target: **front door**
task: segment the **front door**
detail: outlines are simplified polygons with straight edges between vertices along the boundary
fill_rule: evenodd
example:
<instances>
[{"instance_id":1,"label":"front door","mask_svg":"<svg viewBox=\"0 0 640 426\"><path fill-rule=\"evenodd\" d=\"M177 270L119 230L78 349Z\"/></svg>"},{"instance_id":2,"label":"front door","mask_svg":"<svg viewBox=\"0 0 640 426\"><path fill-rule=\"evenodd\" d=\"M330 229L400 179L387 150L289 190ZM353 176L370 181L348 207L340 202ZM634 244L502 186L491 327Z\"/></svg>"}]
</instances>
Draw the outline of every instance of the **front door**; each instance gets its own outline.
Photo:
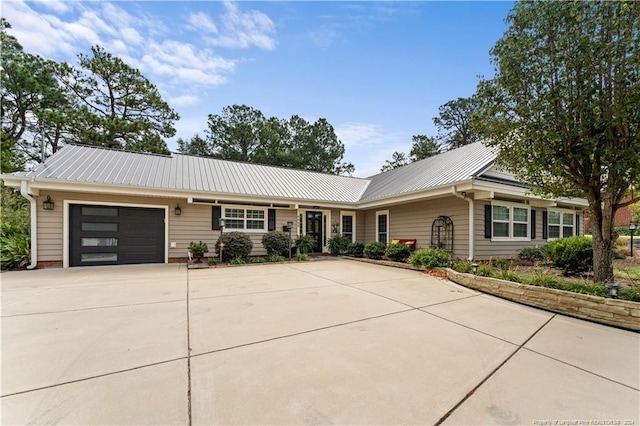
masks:
<instances>
[{"instance_id":1,"label":"front door","mask_svg":"<svg viewBox=\"0 0 640 426\"><path fill-rule=\"evenodd\" d=\"M322 225L323 217L323 213L316 211L306 211L306 235L313 236L316 241L316 245L313 250L315 252L322 252L323 242L323 229Z\"/></svg>"}]
</instances>

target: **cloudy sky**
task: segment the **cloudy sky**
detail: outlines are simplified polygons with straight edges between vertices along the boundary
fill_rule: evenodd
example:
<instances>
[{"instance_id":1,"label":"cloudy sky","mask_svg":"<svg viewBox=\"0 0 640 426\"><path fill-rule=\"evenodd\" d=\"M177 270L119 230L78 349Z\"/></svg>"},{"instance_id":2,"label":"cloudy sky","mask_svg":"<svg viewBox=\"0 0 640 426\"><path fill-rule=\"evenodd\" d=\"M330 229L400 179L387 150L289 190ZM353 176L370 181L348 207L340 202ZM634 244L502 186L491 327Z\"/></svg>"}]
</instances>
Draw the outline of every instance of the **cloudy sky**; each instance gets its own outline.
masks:
<instances>
[{"instance_id":1,"label":"cloudy sky","mask_svg":"<svg viewBox=\"0 0 640 426\"><path fill-rule=\"evenodd\" d=\"M450 100L473 95L479 75L492 76L489 51L506 28L504 20L513 2L408 2L210 1L67 1L47 0L35 2L4 0L0 12L13 27L10 31L28 52L75 64L77 53L88 53L92 45L100 45L138 69L159 88L165 99L182 117L176 124L177 136L169 142L169 149L176 150L175 139L204 133L208 114L216 114L229 104L246 104L261 110L265 115L287 118L295 113L311 121L323 116L334 126L339 138L346 146L345 160L354 163L357 176L368 176L376 173L394 151L409 151L413 134L435 135L432 118L437 115L439 106Z\"/></svg>"}]
</instances>

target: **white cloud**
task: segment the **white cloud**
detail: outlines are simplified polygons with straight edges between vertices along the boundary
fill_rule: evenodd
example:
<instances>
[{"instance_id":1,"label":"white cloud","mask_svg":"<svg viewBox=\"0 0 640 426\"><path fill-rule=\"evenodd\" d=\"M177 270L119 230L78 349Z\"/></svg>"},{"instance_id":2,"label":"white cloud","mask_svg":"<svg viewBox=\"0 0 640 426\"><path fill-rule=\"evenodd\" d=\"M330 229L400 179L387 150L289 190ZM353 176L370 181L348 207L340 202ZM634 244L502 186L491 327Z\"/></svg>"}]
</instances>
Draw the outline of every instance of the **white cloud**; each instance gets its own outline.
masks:
<instances>
[{"instance_id":1,"label":"white cloud","mask_svg":"<svg viewBox=\"0 0 640 426\"><path fill-rule=\"evenodd\" d=\"M276 41L272 36L275 32L275 25L271 19L265 14L256 10L251 10L247 12L241 12L238 6L235 2L224 1L223 4L226 12L220 17L222 28L218 30L219 35L215 37L203 37L204 41L212 45L229 48L247 48L253 46L267 50L273 50L276 45Z\"/></svg>"},{"instance_id":2,"label":"white cloud","mask_svg":"<svg viewBox=\"0 0 640 426\"><path fill-rule=\"evenodd\" d=\"M170 97L168 100L169 105L173 107L187 107L192 106L197 104L201 101L197 96L189 95L182 95L184 96Z\"/></svg>"},{"instance_id":3,"label":"white cloud","mask_svg":"<svg viewBox=\"0 0 640 426\"><path fill-rule=\"evenodd\" d=\"M72 8L71 2L67 1L53 0L42 0L35 2L39 5L46 8L58 13L64 13L69 12Z\"/></svg>"},{"instance_id":4,"label":"white cloud","mask_svg":"<svg viewBox=\"0 0 640 426\"><path fill-rule=\"evenodd\" d=\"M202 12L193 13L188 16L187 20L189 24L189 28L201 32L203 31L211 33L217 33L218 31L216 26L209 16Z\"/></svg>"}]
</instances>

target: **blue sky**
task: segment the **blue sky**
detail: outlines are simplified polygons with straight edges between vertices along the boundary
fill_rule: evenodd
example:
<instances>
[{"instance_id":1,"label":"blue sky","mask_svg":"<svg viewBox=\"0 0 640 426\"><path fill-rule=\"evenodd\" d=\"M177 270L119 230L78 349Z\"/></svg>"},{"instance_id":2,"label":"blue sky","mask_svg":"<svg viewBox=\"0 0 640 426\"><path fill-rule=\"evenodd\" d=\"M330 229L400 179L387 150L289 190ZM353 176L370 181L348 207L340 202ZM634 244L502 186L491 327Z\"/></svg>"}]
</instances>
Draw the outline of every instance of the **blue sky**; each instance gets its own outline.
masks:
<instances>
[{"instance_id":1,"label":"blue sky","mask_svg":"<svg viewBox=\"0 0 640 426\"><path fill-rule=\"evenodd\" d=\"M138 69L159 88L164 98L182 117L176 124L177 134L169 143L169 149L176 150L176 137L188 138L197 133L204 134L208 113L218 114L228 104L246 104L261 110L265 115L287 118L296 113L310 121L324 116L334 127L339 138L346 146L345 160L354 163L357 176L368 176L376 173L394 151L409 151L413 134L435 135L432 118L438 114L438 107L448 101L474 94L479 75L492 76L489 51L506 29L504 21L513 2L328 2L290 1L276 2L148 1L84 2L47 0L39 2L4 0L1 13L13 26L11 31L29 53L76 64L76 54L88 52L97 43Z\"/></svg>"}]
</instances>

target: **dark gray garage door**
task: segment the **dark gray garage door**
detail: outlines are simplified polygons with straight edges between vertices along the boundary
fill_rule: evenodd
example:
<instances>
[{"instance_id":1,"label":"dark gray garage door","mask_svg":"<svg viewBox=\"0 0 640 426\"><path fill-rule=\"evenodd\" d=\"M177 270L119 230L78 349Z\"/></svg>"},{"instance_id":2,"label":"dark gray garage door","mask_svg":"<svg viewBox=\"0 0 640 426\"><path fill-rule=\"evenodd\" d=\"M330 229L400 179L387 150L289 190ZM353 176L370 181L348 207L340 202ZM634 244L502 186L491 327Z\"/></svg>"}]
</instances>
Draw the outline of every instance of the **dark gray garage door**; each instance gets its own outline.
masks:
<instances>
[{"instance_id":1,"label":"dark gray garage door","mask_svg":"<svg viewBox=\"0 0 640 426\"><path fill-rule=\"evenodd\" d=\"M164 262L164 248L165 244L164 209L109 206L83 205L71 205L70 214L70 266L110 265L121 264L160 263Z\"/></svg>"}]
</instances>

